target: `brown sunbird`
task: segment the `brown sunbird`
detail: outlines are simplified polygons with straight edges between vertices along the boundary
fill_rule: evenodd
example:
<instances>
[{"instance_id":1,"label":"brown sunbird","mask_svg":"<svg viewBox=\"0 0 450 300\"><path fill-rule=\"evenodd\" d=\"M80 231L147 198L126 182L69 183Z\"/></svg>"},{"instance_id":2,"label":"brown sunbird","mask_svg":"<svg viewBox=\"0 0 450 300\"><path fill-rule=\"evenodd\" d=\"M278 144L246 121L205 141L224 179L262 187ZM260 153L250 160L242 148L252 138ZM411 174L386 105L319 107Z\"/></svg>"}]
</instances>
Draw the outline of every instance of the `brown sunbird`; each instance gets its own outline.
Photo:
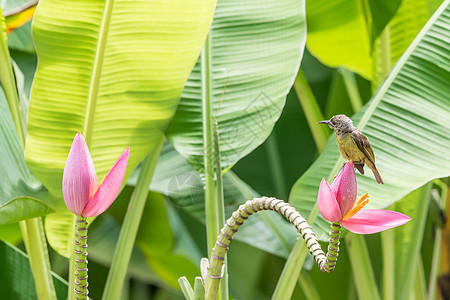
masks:
<instances>
[{"instance_id":1,"label":"brown sunbird","mask_svg":"<svg viewBox=\"0 0 450 300\"><path fill-rule=\"evenodd\" d=\"M364 175L364 165L366 164L372 171L377 182L383 184L383 181L375 165L375 155L367 137L359 130L354 126L351 119L344 115L336 115L329 120L321 121L317 124L326 124L336 132L336 139L338 147L342 155L345 159L353 161L354 165L359 172Z\"/></svg>"}]
</instances>

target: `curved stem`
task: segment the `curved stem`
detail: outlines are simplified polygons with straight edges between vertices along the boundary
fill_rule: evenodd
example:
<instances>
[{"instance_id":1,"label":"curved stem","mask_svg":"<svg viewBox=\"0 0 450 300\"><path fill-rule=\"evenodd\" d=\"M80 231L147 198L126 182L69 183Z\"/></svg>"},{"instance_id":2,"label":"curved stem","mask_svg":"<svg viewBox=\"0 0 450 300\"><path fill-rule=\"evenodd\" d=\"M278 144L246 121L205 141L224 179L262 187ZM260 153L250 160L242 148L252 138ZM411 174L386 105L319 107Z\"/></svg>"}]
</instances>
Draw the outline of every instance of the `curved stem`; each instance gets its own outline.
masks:
<instances>
[{"instance_id":1,"label":"curved stem","mask_svg":"<svg viewBox=\"0 0 450 300\"><path fill-rule=\"evenodd\" d=\"M87 257L88 254L87 249L87 223L86 218L80 217L82 216L77 216L75 227L75 269L76 267L75 276L75 286L74 293L75 299L79 300L83 300L88 299L88 270L87 266L88 262Z\"/></svg>"},{"instance_id":2,"label":"curved stem","mask_svg":"<svg viewBox=\"0 0 450 300\"><path fill-rule=\"evenodd\" d=\"M262 197L247 201L246 203L241 205L237 211L233 212L232 216L227 220L225 225L221 230L211 254L207 277L206 278L206 295L205 299L215 299L222 276L223 261L229 245L234 235L238 230L239 226L252 214L262 210L272 210L282 215L295 226L305 241L309 251L322 272L329 273L333 271L336 263L339 249L340 224L334 222L331 226L330 237L330 243L328 247L328 252L326 255L322 250L317 238L306 220L290 204L275 198Z\"/></svg>"}]
</instances>

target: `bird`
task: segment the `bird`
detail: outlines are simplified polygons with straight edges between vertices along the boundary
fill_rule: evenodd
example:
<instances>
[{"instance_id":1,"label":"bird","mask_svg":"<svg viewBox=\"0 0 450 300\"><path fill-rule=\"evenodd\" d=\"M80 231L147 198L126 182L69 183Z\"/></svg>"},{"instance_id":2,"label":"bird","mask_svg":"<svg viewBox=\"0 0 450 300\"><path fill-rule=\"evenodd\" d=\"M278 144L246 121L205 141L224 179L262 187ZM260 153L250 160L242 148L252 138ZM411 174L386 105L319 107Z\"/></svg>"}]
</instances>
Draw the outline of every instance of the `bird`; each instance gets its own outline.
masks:
<instances>
[{"instance_id":1,"label":"bird","mask_svg":"<svg viewBox=\"0 0 450 300\"><path fill-rule=\"evenodd\" d=\"M326 124L335 131L337 145L341 153L344 158L353 162L356 169L364 176L364 165L366 164L372 171L378 184L384 184L379 172L375 165L375 156L368 138L358 129L354 126L352 120L345 115L334 115L331 119L318 122L318 124Z\"/></svg>"}]
</instances>

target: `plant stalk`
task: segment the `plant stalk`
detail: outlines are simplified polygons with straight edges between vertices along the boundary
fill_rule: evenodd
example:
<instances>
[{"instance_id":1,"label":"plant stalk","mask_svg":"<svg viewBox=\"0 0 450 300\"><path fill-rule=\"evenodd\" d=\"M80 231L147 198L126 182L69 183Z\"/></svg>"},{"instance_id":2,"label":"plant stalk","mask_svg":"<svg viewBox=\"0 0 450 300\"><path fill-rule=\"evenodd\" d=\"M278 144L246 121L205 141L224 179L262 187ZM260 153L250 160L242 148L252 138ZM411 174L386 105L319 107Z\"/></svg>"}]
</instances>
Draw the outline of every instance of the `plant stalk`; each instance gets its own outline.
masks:
<instances>
[{"instance_id":1,"label":"plant stalk","mask_svg":"<svg viewBox=\"0 0 450 300\"><path fill-rule=\"evenodd\" d=\"M425 300L426 298L426 282L424 270L423 265L423 261L421 255L419 255L419 258L415 272L414 289L414 298L417 300Z\"/></svg>"},{"instance_id":2,"label":"plant stalk","mask_svg":"<svg viewBox=\"0 0 450 300\"><path fill-rule=\"evenodd\" d=\"M222 228L224 226L225 214L225 209L223 189L222 171L220 157L220 149L218 128L218 124L215 115L214 118L214 152L215 168L216 180L215 184L217 207L217 215L219 228ZM220 299L226 300L229 298L228 293L228 272L227 270L228 266L227 262L227 258L225 255L224 262L223 277L219 291L220 291ZM197 294L199 288L197 280L196 279L197 289Z\"/></svg>"},{"instance_id":3,"label":"plant stalk","mask_svg":"<svg viewBox=\"0 0 450 300\"><path fill-rule=\"evenodd\" d=\"M291 299L297 281L304 264L308 252L305 243L299 238L298 238L287 260L283 269L282 273L279 278L274 292L272 296L272 300L281 299ZM308 219L308 223L312 224L317 216L318 212L317 204L316 203L312 210Z\"/></svg>"},{"instance_id":4,"label":"plant stalk","mask_svg":"<svg viewBox=\"0 0 450 300\"><path fill-rule=\"evenodd\" d=\"M298 282L307 299L310 300L319 300L321 299L318 291L313 280L312 280L307 271L301 271L298 280Z\"/></svg>"},{"instance_id":5,"label":"plant stalk","mask_svg":"<svg viewBox=\"0 0 450 300\"><path fill-rule=\"evenodd\" d=\"M387 230L382 232L381 233L381 240L383 263L383 275L382 277L383 283L382 287L383 297L384 300L395 300L395 232L392 230Z\"/></svg>"},{"instance_id":6,"label":"plant stalk","mask_svg":"<svg viewBox=\"0 0 450 300\"><path fill-rule=\"evenodd\" d=\"M6 25L2 10L0 9L0 77L0 83L6 97L12 118L13 119L17 134L22 147L23 149L25 146L25 133L20 111L18 94L16 85L16 81L14 75L11 62L10 54L7 43L6 29Z\"/></svg>"},{"instance_id":7,"label":"plant stalk","mask_svg":"<svg viewBox=\"0 0 450 300\"><path fill-rule=\"evenodd\" d=\"M216 127L216 139L214 133L212 111L212 104L213 100L212 83L211 48L210 35L208 35L203 48L201 56L202 96L202 111L204 164L205 186L205 207L206 223L207 239L208 257L211 257L213 248L220 229L224 223L224 206L223 193L221 179L220 158L218 150L218 135ZM228 300L228 286L226 269L224 269L224 279L221 283L220 295L219 299Z\"/></svg>"},{"instance_id":8,"label":"plant stalk","mask_svg":"<svg viewBox=\"0 0 450 300\"><path fill-rule=\"evenodd\" d=\"M359 299L376 300L380 300L379 290L378 290L373 269L371 263L370 258L364 236L348 233L345 237L347 247L350 259L354 280L359 298Z\"/></svg>"},{"instance_id":9,"label":"plant stalk","mask_svg":"<svg viewBox=\"0 0 450 300\"><path fill-rule=\"evenodd\" d=\"M268 138L265 144L265 147L267 152L267 156L269 165L272 176L271 176L275 189L277 196L284 199L287 198L286 191L286 182L282 164L280 157L280 153L277 141L275 132L273 132Z\"/></svg>"},{"instance_id":10,"label":"plant stalk","mask_svg":"<svg viewBox=\"0 0 450 300\"><path fill-rule=\"evenodd\" d=\"M338 70L342 77L348 94L349 96L351 106L354 113L358 112L362 107L363 106L363 102L360 95L354 73L348 70L343 68L339 68Z\"/></svg>"},{"instance_id":11,"label":"plant stalk","mask_svg":"<svg viewBox=\"0 0 450 300\"><path fill-rule=\"evenodd\" d=\"M216 297L222 275L223 260L225 255L228 250L228 246L237 230L249 216L261 210L272 210L282 215L295 226L305 241L309 251L322 272L329 273L334 270L339 250L340 224L334 223L331 225L329 245L327 255L323 252L313 231L304 218L290 204L275 198L262 197L250 200L240 206L227 221L225 226L221 230L216 242L210 259L207 277L205 281L206 289L206 300L211 300L216 299Z\"/></svg>"},{"instance_id":12,"label":"plant stalk","mask_svg":"<svg viewBox=\"0 0 450 300\"><path fill-rule=\"evenodd\" d=\"M318 126L317 122L324 120L323 115L311 89L301 69L299 69L298 73L295 79L294 86L293 86L305 115L319 153L324 149L327 141L330 134L328 129L324 126Z\"/></svg>"},{"instance_id":13,"label":"plant stalk","mask_svg":"<svg viewBox=\"0 0 450 300\"><path fill-rule=\"evenodd\" d=\"M122 287L126 274L128 265L137 234L149 190L149 186L155 169L158 158L165 139L161 136L160 141L144 160L141 169L137 183L129 204L127 212L125 216L114 254L113 260L109 271L102 299L109 300L120 299Z\"/></svg>"},{"instance_id":14,"label":"plant stalk","mask_svg":"<svg viewBox=\"0 0 450 300\"><path fill-rule=\"evenodd\" d=\"M408 257L409 263L404 267L402 271L406 273L407 277L403 285L400 290L400 297L403 299L409 299L413 293L412 292L415 288L415 276L417 269L417 264L422 263L420 255L429 207L431 198L430 193L431 187L431 183L428 183L420 188L420 200L418 205L416 208L419 213L418 213L414 219L414 222L409 226L414 226L414 230L412 230L416 235L412 242L409 246L409 250Z\"/></svg>"},{"instance_id":15,"label":"plant stalk","mask_svg":"<svg viewBox=\"0 0 450 300\"><path fill-rule=\"evenodd\" d=\"M26 231L28 238L29 247L27 249L37 293L38 299L56 299L56 294L52 277L46 241L41 217L19 222L22 224L25 223Z\"/></svg>"},{"instance_id":16,"label":"plant stalk","mask_svg":"<svg viewBox=\"0 0 450 300\"><path fill-rule=\"evenodd\" d=\"M429 279L427 294L427 299L430 300L436 299L436 295L437 279L439 275L440 268L443 267L443 268L448 267L450 258L450 243L447 243L447 250L444 248L446 243L442 243L442 238L444 237L444 233L443 229L438 225L435 231L435 237L432 258ZM450 197L449 188L441 180L434 182L441 187L441 194L439 204L439 206L443 213L448 212L444 215L450 216L450 212L448 204L450 201L447 201L447 197ZM450 229L450 222L446 222L443 226L447 226L447 230ZM441 254L444 260L441 263ZM442 248L442 254L441 251L441 246ZM450 235L446 236L450 237Z\"/></svg>"},{"instance_id":17,"label":"plant stalk","mask_svg":"<svg viewBox=\"0 0 450 300\"><path fill-rule=\"evenodd\" d=\"M88 299L88 293L89 295L88 286L88 262L87 258L88 254L87 250L88 246L87 241L87 222L85 217L77 216L76 220L74 237L75 269L75 278L74 282L75 286L74 290L72 292L76 300L84 300Z\"/></svg>"}]
</instances>

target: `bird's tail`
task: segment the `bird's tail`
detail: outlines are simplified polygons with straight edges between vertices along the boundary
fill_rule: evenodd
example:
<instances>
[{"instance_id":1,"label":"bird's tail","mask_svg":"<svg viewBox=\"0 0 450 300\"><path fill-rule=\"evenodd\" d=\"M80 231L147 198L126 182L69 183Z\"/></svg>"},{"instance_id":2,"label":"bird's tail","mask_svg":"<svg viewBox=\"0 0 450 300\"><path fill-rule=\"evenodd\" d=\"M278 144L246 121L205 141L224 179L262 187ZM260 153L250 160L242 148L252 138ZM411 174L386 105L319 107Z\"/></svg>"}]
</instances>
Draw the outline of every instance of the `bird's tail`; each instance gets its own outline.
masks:
<instances>
[{"instance_id":1,"label":"bird's tail","mask_svg":"<svg viewBox=\"0 0 450 300\"><path fill-rule=\"evenodd\" d=\"M376 167L375 166L375 165L371 166L370 167L370 168L372 171L377 182L378 183L384 184L384 183Z\"/></svg>"}]
</instances>

